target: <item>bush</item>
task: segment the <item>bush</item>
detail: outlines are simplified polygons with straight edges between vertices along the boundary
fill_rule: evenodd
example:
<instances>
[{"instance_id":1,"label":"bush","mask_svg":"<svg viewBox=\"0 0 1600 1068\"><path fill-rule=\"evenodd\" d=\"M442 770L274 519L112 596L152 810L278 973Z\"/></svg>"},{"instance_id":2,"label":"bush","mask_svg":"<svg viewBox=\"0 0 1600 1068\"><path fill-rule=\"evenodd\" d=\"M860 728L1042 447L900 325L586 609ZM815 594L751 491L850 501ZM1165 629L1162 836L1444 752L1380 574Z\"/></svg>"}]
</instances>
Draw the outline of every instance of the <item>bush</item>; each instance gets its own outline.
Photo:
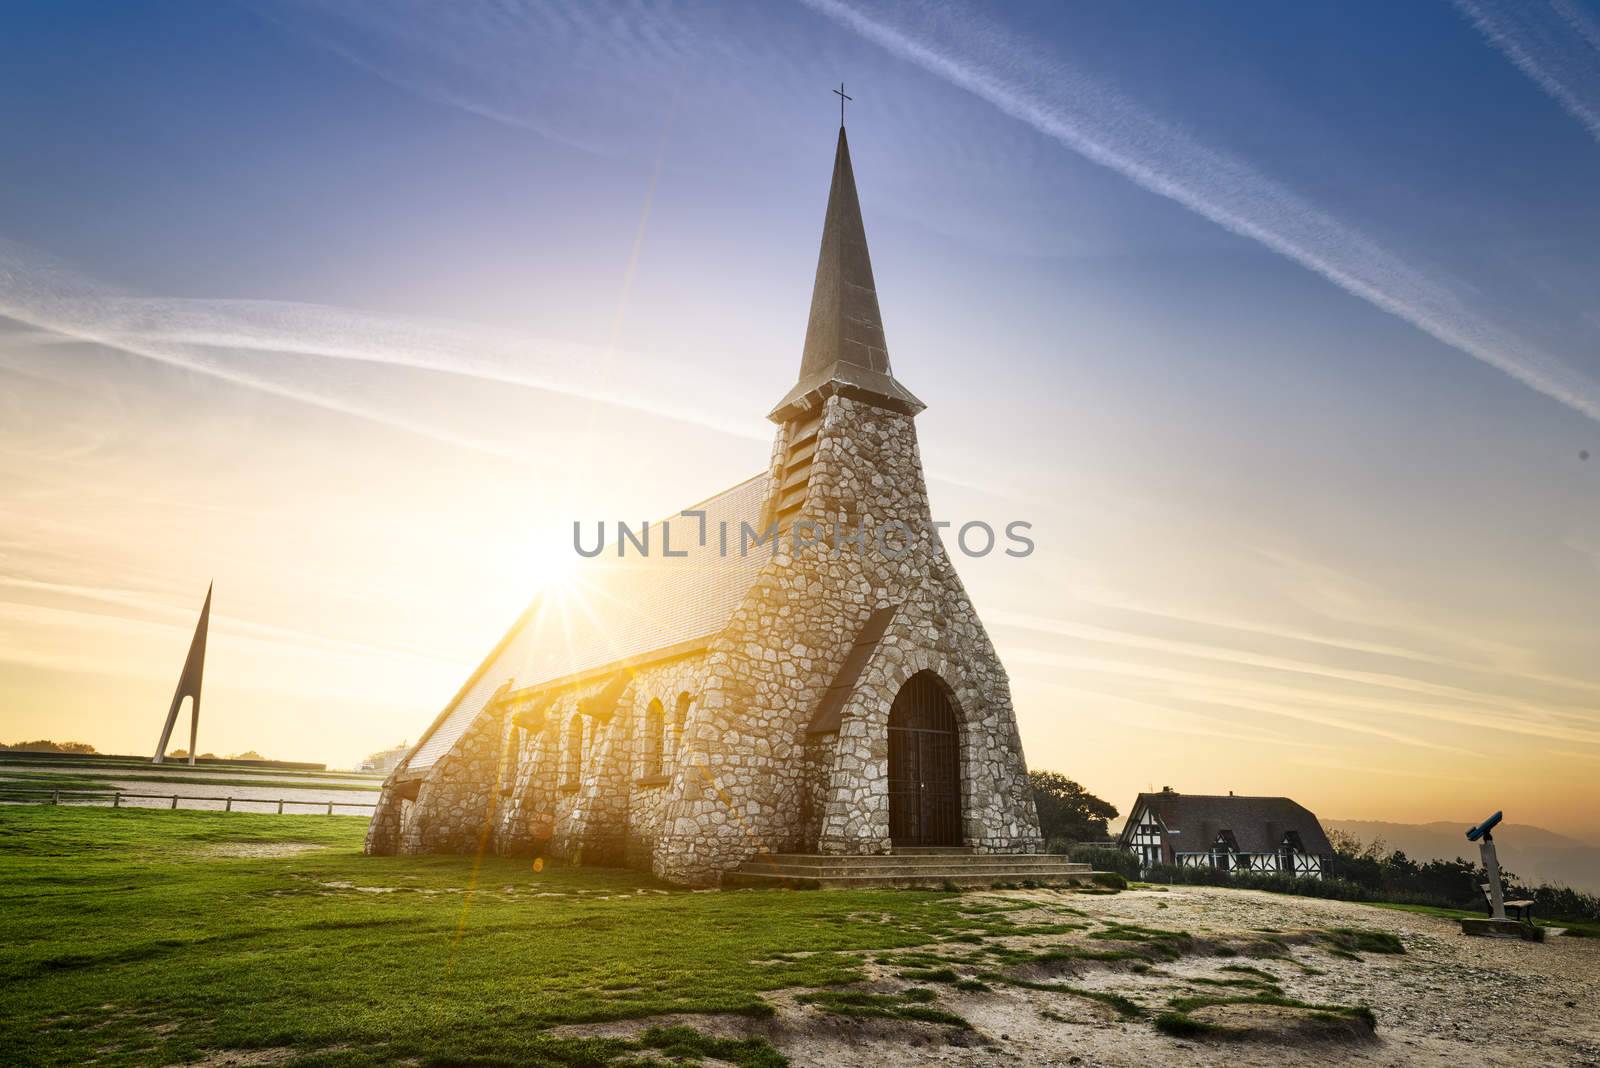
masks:
<instances>
[{"instance_id":1,"label":"bush","mask_svg":"<svg viewBox=\"0 0 1600 1068\"><path fill-rule=\"evenodd\" d=\"M1088 864L1095 871L1112 872L1119 873L1127 879L1140 879L1140 865L1138 859L1134 854L1113 848L1101 846L1075 846L1066 853L1071 862Z\"/></svg>"},{"instance_id":2,"label":"bush","mask_svg":"<svg viewBox=\"0 0 1600 1068\"><path fill-rule=\"evenodd\" d=\"M27 752L41 752L86 755L96 754L95 748L87 743L69 741L61 743L48 740L36 740L7 745L0 744L0 750Z\"/></svg>"},{"instance_id":3,"label":"bush","mask_svg":"<svg viewBox=\"0 0 1600 1068\"><path fill-rule=\"evenodd\" d=\"M1600 895L1582 892L1564 886L1542 885L1532 892L1535 915L1542 918L1594 922L1600 922Z\"/></svg>"},{"instance_id":4,"label":"bush","mask_svg":"<svg viewBox=\"0 0 1600 1068\"><path fill-rule=\"evenodd\" d=\"M1156 865L1145 871L1143 877L1148 882L1169 884L1222 886L1252 889L1302 896L1351 901L1373 900L1377 897L1363 887L1344 879L1329 877L1323 878L1266 872L1244 872L1234 873L1207 866L1198 867L1166 865Z\"/></svg>"},{"instance_id":5,"label":"bush","mask_svg":"<svg viewBox=\"0 0 1600 1068\"><path fill-rule=\"evenodd\" d=\"M1147 882L1173 884L1224 886L1234 885L1229 873L1209 866L1199 867L1160 864L1144 869L1143 878Z\"/></svg>"}]
</instances>

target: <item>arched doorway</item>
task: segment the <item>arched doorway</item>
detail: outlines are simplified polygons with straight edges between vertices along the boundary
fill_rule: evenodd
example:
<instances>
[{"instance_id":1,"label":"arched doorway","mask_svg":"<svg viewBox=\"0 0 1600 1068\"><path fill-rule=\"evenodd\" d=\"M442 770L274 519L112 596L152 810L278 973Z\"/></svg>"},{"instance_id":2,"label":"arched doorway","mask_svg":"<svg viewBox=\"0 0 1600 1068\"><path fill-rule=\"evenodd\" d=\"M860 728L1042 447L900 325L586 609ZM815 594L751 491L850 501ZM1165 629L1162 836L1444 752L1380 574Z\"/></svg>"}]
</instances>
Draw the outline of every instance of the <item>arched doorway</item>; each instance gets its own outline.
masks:
<instances>
[{"instance_id":1,"label":"arched doorway","mask_svg":"<svg viewBox=\"0 0 1600 1068\"><path fill-rule=\"evenodd\" d=\"M925 671L912 676L899 691L891 708L888 726L890 833L893 844L907 846L960 845L961 837L959 736L956 715L943 684L934 673Z\"/></svg>"}]
</instances>

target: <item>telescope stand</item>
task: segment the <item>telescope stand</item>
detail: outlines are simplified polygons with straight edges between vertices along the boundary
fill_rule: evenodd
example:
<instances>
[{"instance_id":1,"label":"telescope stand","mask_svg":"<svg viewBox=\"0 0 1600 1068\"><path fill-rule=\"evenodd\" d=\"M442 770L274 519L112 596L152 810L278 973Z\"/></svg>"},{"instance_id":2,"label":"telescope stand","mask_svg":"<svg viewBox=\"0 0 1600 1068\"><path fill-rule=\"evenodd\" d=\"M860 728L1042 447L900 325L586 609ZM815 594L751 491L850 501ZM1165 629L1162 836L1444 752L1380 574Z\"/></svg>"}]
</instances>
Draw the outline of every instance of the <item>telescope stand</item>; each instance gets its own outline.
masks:
<instances>
[{"instance_id":1,"label":"telescope stand","mask_svg":"<svg viewBox=\"0 0 1600 1068\"><path fill-rule=\"evenodd\" d=\"M1508 919L1505 912L1505 902L1501 875L1492 834L1486 831L1480 841L1480 852L1483 866L1487 876L1491 915L1486 918L1469 918L1461 920L1463 932L1468 935L1517 939L1543 942L1544 930L1530 923L1524 923Z\"/></svg>"}]
</instances>

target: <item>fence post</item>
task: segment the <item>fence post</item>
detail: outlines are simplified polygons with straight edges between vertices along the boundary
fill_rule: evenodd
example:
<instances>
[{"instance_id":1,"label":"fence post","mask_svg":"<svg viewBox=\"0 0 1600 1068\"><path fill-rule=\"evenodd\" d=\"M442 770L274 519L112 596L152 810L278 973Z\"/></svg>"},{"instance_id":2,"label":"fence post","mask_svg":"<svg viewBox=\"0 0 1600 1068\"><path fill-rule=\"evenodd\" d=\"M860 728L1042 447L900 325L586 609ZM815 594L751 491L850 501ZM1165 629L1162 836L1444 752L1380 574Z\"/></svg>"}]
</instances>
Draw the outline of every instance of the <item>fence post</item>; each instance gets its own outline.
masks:
<instances>
[{"instance_id":1,"label":"fence post","mask_svg":"<svg viewBox=\"0 0 1600 1068\"><path fill-rule=\"evenodd\" d=\"M279 799L277 803L277 814L283 814L283 807L284 803L282 799Z\"/></svg>"},{"instance_id":2,"label":"fence post","mask_svg":"<svg viewBox=\"0 0 1600 1068\"><path fill-rule=\"evenodd\" d=\"M170 808L174 810L177 810L178 795L172 795L171 799Z\"/></svg>"},{"instance_id":3,"label":"fence post","mask_svg":"<svg viewBox=\"0 0 1600 1068\"><path fill-rule=\"evenodd\" d=\"M233 801L232 797L226 798L225 811L231 812L231 808Z\"/></svg>"}]
</instances>

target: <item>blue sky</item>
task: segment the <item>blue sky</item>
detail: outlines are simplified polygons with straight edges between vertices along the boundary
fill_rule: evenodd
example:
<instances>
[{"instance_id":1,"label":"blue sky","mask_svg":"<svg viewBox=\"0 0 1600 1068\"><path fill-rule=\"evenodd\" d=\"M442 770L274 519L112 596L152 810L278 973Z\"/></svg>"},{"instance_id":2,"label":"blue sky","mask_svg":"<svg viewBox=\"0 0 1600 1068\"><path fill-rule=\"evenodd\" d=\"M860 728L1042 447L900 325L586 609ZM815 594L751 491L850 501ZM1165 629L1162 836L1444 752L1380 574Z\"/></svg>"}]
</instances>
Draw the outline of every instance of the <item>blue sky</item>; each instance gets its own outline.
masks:
<instances>
[{"instance_id":1,"label":"blue sky","mask_svg":"<svg viewBox=\"0 0 1600 1068\"><path fill-rule=\"evenodd\" d=\"M793 383L827 184L840 79L891 353L899 377L930 405L918 426L941 512L1035 522L1041 551L1024 566L977 560L963 568L1011 671L1031 761L1065 770L1115 799L1151 784L1298 794L1328 816L1446 818L1476 813L1487 773L1510 775L1527 810L1554 827L1596 807L1600 522L1600 444L1600 14L1592 4L899 5L820 1L792 4L38 4L11 11L0 70L8 157L0 213L0 478L17 487L0 511L4 734L79 733L107 748L141 750L167 697L205 581L217 576L219 653L237 688L214 673L215 744L344 762L420 730L527 597L536 557L560 545L574 510L658 515L746 477L766 461L764 412Z\"/></svg>"}]
</instances>

